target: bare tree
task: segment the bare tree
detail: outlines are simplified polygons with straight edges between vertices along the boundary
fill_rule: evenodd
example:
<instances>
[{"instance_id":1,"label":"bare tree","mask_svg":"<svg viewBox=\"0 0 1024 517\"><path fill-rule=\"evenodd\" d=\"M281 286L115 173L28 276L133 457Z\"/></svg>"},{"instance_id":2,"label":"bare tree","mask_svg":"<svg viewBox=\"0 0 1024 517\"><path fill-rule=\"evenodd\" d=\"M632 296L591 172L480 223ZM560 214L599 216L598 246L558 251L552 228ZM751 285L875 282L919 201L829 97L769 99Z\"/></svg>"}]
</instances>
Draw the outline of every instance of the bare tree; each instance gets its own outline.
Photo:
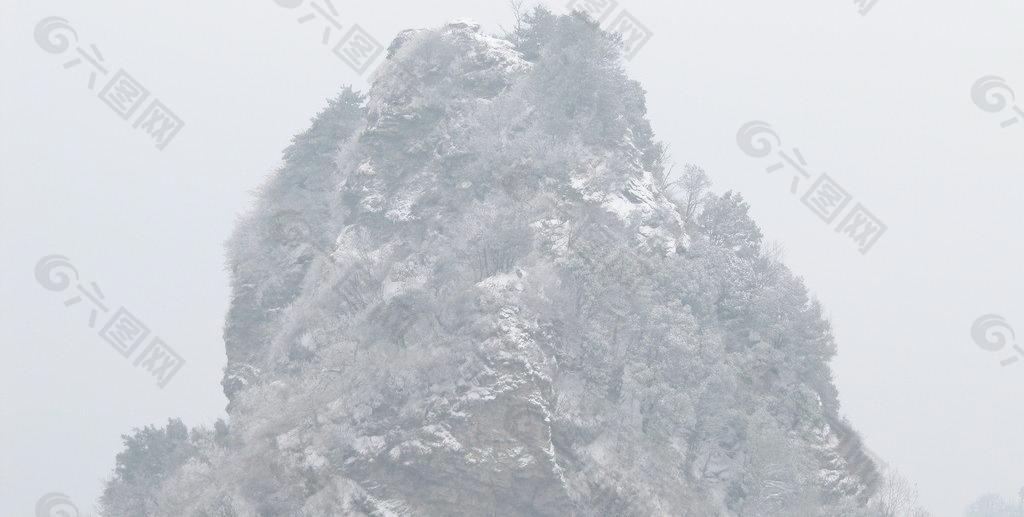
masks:
<instances>
[{"instance_id":1,"label":"bare tree","mask_svg":"<svg viewBox=\"0 0 1024 517\"><path fill-rule=\"evenodd\" d=\"M517 32L521 29L523 21L525 17L525 12L523 8L524 0L509 0L510 5L513 11L513 13L516 23L515 28Z\"/></svg>"},{"instance_id":2,"label":"bare tree","mask_svg":"<svg viewBox=\"0 0 1024 517\"><path fill-rule=\"evenodd\" d=\"M925 517L929 515L924 509L919 506L917 489L908 480L898 473L889 471L885 476L883 481L873 499L872 506L880 517Z\"/></svg>"},{"instance_id":3,"label":"bare tree","mask_svg":"<svg viewBox=\"0 0 1024 517\"><path fill-rule=\"evenodd\" d=\"M502 31L505 37L510 37L515 33L519 32L521 29L526 16L526 12L523 7L525 0L509 0L509 4L513 12L513 16L515 20L514 31L509 31L499 24L499 27Z\"/></svg>"},{"instance_id":4,"label":"bare tree","mask_svg":"<svg viewBox=\"0 0 1024 517\"><path fill-rule=\"evenodd\" d=\"M676 206L683 218L687 227L695 218L707 199L710 188L712 184L706 172L702 167L692 164L686 164L683 168L683 172L677 177L673 179L674 164L667 172L654 172L655 190L664 193Z\"/></svg>"}]
</instances>

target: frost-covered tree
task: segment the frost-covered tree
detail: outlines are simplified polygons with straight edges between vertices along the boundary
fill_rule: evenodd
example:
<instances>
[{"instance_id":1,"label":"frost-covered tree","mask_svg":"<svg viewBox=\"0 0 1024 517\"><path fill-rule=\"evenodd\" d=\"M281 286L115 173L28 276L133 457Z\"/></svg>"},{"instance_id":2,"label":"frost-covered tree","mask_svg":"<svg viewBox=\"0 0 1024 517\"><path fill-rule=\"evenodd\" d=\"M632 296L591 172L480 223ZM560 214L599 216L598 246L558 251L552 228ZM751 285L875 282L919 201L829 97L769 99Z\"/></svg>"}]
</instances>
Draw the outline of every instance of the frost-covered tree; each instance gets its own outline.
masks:
<instances>
[{"instance_id":1,"label":"frost-covered tree","mask_svg":"<svg viewBox=\"0 0 1024 517\"><path fill-rule=\"evenodd\" d=\"M964 514L965 517L1024 517L1024 501L1020 504L1015 504L996 494L987 494L980 497L968 506Z\"/></svg>"},{"instance_id":2,"label":"frost-covered tree","mask_svg":"<svg viewBox=\"0 0 1024 517\"><path fill-rule=\"evenodd\" d=\"M190 440L189 432L180 419L171 419L165 428L150 426L135 430L133 434L122 436L125 449L117 455L114 476L105 489L101 501L102 508L107 515L143 516L156 514L158 507L156 500L161 484L183 464L197 453L194 441Z\"/></svg>"},{"instance_id":3,"label":"frost-covered tree","mask_svg":"<svg viewBox=\"0 0 1024 517\"><path fill-rule=\"evenodd\" d=\"M898 473L889 471L885 476L869 504L869 508L880 517L925 517L929 514L919 506L917 490L908 480Z\"/></svg>"}]
</instances>

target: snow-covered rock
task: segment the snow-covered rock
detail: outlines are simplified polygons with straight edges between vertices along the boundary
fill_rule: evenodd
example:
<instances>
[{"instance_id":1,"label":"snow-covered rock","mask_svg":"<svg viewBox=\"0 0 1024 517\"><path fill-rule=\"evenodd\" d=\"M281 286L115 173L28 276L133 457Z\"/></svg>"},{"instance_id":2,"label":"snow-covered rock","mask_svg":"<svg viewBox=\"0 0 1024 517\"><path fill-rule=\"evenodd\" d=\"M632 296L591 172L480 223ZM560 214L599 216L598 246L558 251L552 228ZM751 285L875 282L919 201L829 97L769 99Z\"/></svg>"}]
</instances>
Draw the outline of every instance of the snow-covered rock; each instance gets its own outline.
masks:
<instances>
[{"instance_id":1,"label":"snow-covered rock","mask_svg":"<svg viewBox=\"0 0 1024 517\"><path fill-rule=\"evenodd\" d=\"M663 151L646 119L643 90L622 72L619 42L582 15L559 16L537 9L510 37L487 36L476 22L457 20L435 29L401 32L365 96L346 89L286 149L284 164L260 191L257 206L240 224L229 246L234 296L225 329L228 364L223 383L231 419L214 432L198 430L154 461L139 461L119 470L103 501L108 515L372 515L850 515L870 494L870 474L850 468L849 426L841 421L828 363L835 346L818 307L787 268L760 251L761 236L740 196L689 192L699 209L686 214L685 202L671 190Z\"/></svg>"}]
</instances>

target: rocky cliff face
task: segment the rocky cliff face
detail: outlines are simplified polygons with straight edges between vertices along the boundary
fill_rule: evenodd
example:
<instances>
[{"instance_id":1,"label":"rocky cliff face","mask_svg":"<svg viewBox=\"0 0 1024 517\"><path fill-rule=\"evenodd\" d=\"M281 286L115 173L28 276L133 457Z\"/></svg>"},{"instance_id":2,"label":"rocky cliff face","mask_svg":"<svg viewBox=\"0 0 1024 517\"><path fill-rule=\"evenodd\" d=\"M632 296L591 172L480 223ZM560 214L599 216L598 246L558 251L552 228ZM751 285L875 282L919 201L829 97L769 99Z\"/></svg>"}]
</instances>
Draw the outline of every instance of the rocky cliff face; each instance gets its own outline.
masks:
<instances>
[{"instance_id":1,"label":"rocky cliff face","mask_svg":"<svg viewBox=\"0 0 1024 517\"><path fill-rule=\"evenodd\" d=\"M229 246L234 295L225 330L228 360L223 386L230 400L230 422L187 434L155 430L148 439L165 444L160 462L129 462L146 447L126 451L103 502L110 515L855 515L872 490L873 468L839 414L827 361L835 351L828 327L801 283L768 251L740 196L707 194L702 170L689 166L675 183L645 115L643 90L620 69L618 43L583 16L556 16L539 9L513 35L490 37L469 21L400 34L366 96L345 89L287 149L282 167L261 190L256 208L240 225Z\"/></svg>"}]
</instances>

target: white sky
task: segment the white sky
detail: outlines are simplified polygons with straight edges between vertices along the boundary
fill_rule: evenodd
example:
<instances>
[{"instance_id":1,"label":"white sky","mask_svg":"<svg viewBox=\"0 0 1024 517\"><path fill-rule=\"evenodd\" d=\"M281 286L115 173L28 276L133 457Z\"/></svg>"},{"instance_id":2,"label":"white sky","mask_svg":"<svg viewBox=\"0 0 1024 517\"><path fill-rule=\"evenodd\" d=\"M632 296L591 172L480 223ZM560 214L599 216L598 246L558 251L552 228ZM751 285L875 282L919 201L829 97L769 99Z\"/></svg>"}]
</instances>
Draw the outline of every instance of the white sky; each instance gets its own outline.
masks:
<instances>
[{"instance_id":1,"label":"white sky","mask_svg":"<svg viewBox=\"0 0 1024 517\"><path fill-rule=\"evenodd\" d=\"M845 412L874 450L918 484L925 504L937 517L960 515L965 505L985 491L1013 495L1024 482L1024 361L1001 368L1002 354L980 350L970 339L970 325L981 314L1000 313L1024 335L1020 209L1024 196L1024 122L1002 130L1003 115L984 112L971 102L970 87L981 75L1001 75L1024 96L1024 4L1015 0L976 2L881 0L865 18L849 0L742 2L620 0L620 6L647 25L654 36L627 66L647 90L651 122L678 162L695 162L710 170L718 190L742 191L767 236L785 245L787 261L828 308L841 348L834 366ZM221 330L229 299L222 244L251 200L250 193L279 162L280 152L343 83L367 84L323 45L319 23L298 24L299 14L272 1L173 2L0 0L3 93L0 108L0 342L5 346L0 375L0 515L28 515L42 494L60 490L89 512L121 446L119 434L178 415L189 425L213 422L226 405L219 383L224 357ZM764 173L774 160L750 158L736 147L736 130L755 118L772 123L787 150L798 146L814 174L826 172L889 226L889 231L866 257L789 194L789 172ZM164 390L89 329L86 304L63 307L70 294L46 291L32 274L39 258L56 253L68 256L84 280L99 284L113 310L124 305L186 358L187 365ZM36 45L32 32L40 19L54 14L68 19L83 44L96 44L112 72L123 67L187 123L164 152L96 98L104 78L90 92L86 65L63 69L73 52L49 54ZM386 46L402 28L436 26L452 18L471 17L492 31L511 24L511 11L503 0L335 2L345 31L357 22ZM562 1L548 6L563 13Z\"/></svg>"}]
</instances>

